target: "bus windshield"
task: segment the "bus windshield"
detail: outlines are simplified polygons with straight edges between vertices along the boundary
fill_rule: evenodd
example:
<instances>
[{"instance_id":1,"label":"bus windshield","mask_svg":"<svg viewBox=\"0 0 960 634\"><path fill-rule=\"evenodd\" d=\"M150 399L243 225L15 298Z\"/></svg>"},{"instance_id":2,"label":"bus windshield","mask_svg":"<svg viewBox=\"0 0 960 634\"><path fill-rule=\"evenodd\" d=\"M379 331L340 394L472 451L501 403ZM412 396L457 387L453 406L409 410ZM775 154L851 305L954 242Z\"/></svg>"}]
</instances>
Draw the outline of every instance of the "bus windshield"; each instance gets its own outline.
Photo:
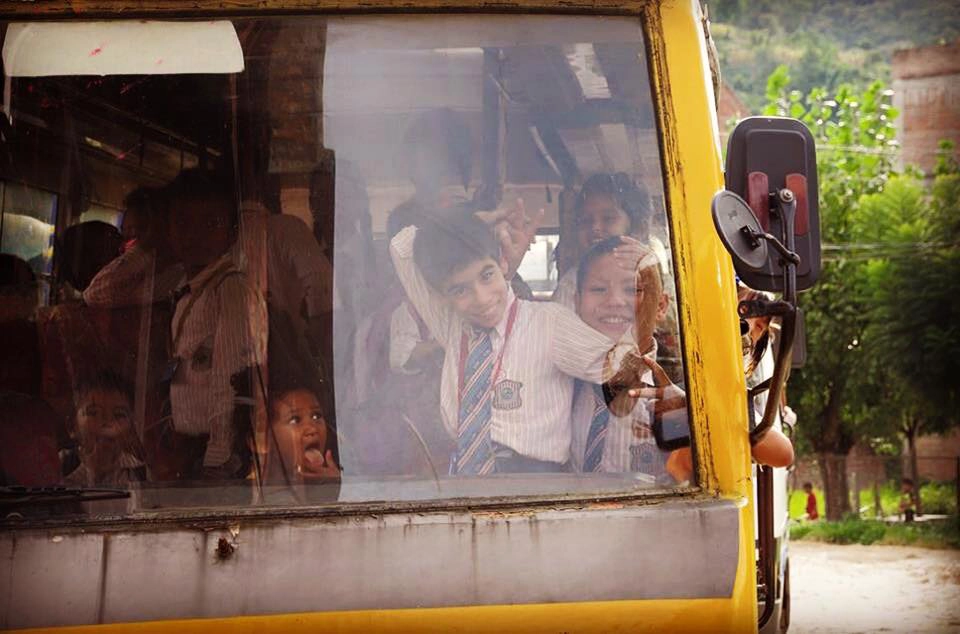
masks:
<instances>
[{"instance_id":1,"label":"bus windshield","mask_svg":"<svg viewBox=\"0 0 960 634\"><path fill-rule=\"evenodd\" d=\"M0 167L0 325L6 342L0 375L0 486L17 487L18 515L123 515L161 508L385 502L516 496L591 496L669 490L692 485L690 469L655 441L655 431L688 429L675 280L656 117L640 20L631 17L418 16L221 18L213 21L101 21L5 25ZM131 491L101 499L67 493L36 507L23 503L31 486Z\"/></svg>"}]
</instances>

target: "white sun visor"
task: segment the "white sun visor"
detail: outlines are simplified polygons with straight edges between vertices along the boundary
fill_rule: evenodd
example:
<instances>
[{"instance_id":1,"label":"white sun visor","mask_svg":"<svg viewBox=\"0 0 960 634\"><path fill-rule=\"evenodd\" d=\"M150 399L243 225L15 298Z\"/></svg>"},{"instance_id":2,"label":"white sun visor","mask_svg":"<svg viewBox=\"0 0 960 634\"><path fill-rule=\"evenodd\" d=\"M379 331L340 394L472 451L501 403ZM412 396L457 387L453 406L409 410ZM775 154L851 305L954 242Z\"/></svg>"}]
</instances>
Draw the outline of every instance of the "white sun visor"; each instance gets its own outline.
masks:
<instances>
[{"instance_id":1,"label":"white sun visor","mask_svg":"<svg viewBox=\"0 0 960 634\"><path fill-rule=\"evenodd\" d=\"M125 20L119 21L20 23L9 23L1 55L7 77L29 77L87 75L118 75L211 74L239 73L245 68L242 49L233 24L224 20L189 22Z\"/></svg>"}]
</instances>

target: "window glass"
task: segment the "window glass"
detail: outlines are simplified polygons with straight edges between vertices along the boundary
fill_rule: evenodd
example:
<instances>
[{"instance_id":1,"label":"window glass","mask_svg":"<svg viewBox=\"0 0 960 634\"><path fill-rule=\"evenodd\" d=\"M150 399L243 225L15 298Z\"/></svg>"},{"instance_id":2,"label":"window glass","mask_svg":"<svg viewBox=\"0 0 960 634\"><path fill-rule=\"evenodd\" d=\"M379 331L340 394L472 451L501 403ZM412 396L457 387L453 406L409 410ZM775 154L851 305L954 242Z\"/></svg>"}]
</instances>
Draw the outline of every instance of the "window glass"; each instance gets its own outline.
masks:
<instances>
[{"instance_id":1,"label":"window glass","mask_svg":"<svg viewBox=\"0 0 960 634\"><path fill-rule=\"evenodd\" d=\"M69 486L54 499L17 501L19 515L135 513L147 509L249 504L273 505L637 492L689 483L688 457L657 446L655 428L669 440L686 433L687 422L673 271L653 105L641 31L636 19L510 16L323 18L231 20L244 62L192 72L129 74L131 66L98 61L100 75L8 76L13 127L4 144L3 181L36 184L30 203L4 207L3 252L13 254L3 278L12 294L22 266L54 275L50 306L27 306L0 326L30 332L23 355L36 369L2 386L0 476L5 484ZM41 225L45 238L6 230L10 216ZM48 50L46 68L60 68Z\"/></svg>"}]
</instances>

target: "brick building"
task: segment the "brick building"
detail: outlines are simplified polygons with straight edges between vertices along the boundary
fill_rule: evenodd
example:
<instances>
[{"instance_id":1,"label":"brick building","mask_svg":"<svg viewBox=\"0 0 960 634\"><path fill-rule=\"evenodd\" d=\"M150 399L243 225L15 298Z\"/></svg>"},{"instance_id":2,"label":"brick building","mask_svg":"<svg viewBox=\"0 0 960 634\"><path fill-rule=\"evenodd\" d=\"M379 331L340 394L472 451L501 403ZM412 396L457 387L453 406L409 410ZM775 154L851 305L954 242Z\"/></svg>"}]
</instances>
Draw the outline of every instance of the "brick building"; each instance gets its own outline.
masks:
<instances>
[{"instance_id":1,"label":"brick building","mask_svg":"<svg viewBox=\"0 0 960 634\"><path fill-rule=\"evenodd\" d=\"M894 104L900 111L900 116L897 120L898 135L902 148L901 159L904 164L918 165L927 173L931 172L936 162L936 152L940 139L951 139L955 144L955 151L960 157L960 39L951 43L896 51L893 56L892 65Z\"/></svg>"}]
</instances>

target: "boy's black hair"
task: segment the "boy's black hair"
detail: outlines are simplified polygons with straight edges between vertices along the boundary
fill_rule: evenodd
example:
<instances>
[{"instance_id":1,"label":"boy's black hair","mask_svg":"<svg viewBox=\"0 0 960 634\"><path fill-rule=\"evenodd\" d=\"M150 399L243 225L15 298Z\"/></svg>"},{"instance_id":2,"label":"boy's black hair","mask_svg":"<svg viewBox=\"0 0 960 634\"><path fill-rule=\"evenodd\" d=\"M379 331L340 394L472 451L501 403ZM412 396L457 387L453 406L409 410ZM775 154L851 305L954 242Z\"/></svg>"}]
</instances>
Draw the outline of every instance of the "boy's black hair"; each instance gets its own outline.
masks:
<instances>
[{"instance_id":1,"label":"boy's black hair","mask_svg":"<svg viewBox=\"0 0 960 634\"><path fill-rule=\"evenodd\" d=\"M582 293L585 282L594 262L602 256L612 253L618 247L625 243L621 236L612 236L601 241L593 245L581 258L577 271L576 287L578 293Z\"/></svg>"},{"instance_id":2,"label":"boy's black hair","mask_svg":"<svg viewBox=\"0 0 960 634\"><path fill-rule=\"evenodd\" d=\"M68 282L78 291L84 291L100 270L120 255L123 242L120 231L112 225L101 221L85 221L67 228L57 242L58 278L61 282Z\"/></svg>"},{"instance_id":3,"label":"boy's black hair","mask_svg":"<svg viewBox=\"0 0 960 634\"><path fill-rule=\"evenodd\" d=\"M915 485L913 479L908 477L905 477L901 479L901 484L906 484L911 486Z\"/></svg>"},{"instance_id":4,"label":"boy's black hair","mask_svg":"<svg viewBox=\"0 0 960 634\"><path fill-rule=\"evenodd\" d=\"M489 258L499 262L501 253L499 243L488 225L473 215L448 218L444 223L426 221L418 229L413 248L414 262L427 282L436 289L441 291L445 280L478 260Z\"/></svg>"},{"instance_id":5,"label":"boy's black hair","mask_svg":"<svg viewBox=\"0 0 960 634\"><path fill-rule=\"evenodd\" d=\"M809 488L812 489L813 487L812 483L808 481L803 483L802 488L807 489L805 488Z\"/></svg>"},{"instance_id":6,"label":"boy's black hair","mask_svg":"<svg viewBox=\"0 0 960 634\"><path fill-rule=\"evenodd\" d=\"M649 223L652 216L652 204L650 196L646 189L635 184L633 180L626 174L622 172L613 174L603 173L594 174L585 181L581 188L576 200L575 212L577 216L581 214L586 201L590 196L601 195L611 197L617 205L629 218L632 233L637 233L643 228L649 229Z\"/></svg>"},{"instance_id":7,"label":"boy's black hair","mask_svg":"<svg viewBox=\"0 0 960 634\"><path fill-rule=\"evenodd\" d=\"M231 237L235 237L238 227L237 211L238 207L236 190L232 176L219 170L199 168L190 168L180 172L175 179L166 185L162 191L162 197L171 207L178 204L182 199L206 202L215 201L223 204L215 209L220 213L226 213L227 226L231 233ZM217 217L211 215L210 222L214 221Z\"/></svg>"},{"instance_id":8,"label":"boy's black hair","mask_svg":"<svg viewBox=\"0 0 960 634\"><path fill-rule=\"evenodd\" d=\"M132 406L134 399L134 393L133 386L119 373L111 369L103 369L88 375L81 376L74 385L74 406L78 408L83 399L91 392L95 390L103 390L122 394Z\"/></svg>"}]
</instances>

